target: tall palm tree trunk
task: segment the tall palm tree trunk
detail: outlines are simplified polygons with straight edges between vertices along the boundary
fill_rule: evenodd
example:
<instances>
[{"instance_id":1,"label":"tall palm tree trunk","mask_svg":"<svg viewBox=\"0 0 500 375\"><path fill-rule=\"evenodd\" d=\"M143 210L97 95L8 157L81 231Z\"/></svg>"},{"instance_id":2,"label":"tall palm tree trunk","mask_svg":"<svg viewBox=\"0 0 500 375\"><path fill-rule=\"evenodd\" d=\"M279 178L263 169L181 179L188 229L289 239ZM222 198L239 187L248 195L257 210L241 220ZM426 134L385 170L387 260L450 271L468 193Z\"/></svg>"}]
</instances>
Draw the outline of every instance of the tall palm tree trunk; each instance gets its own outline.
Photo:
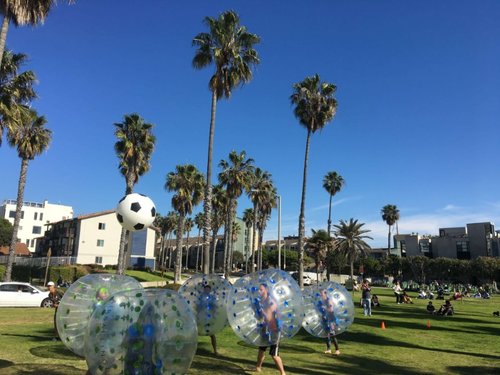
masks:
<instances>
[{"instance_id":1,"label":"tall palm tree trunk","mask_svg":"<svg viewBox=\"0 0 500 375\"><path fill-rule=\"evenodd\" d=\"M168 238L168 242L170 246L168 246L168 255L169 253L168 260L168 268L171 269L172 263L172 250L173 246L171 244L172 236L172 232L169 232Z\"/></svg>"},{"instance_id":2,"label":"tall palm tree trunk","mask_svg":"<svg viewBox=\"0 0 500 375\"><path fill-rule=\"evenodd\" d=\"M7 34L9 25L8 8L8 1L6 5L4 20L3 18L2 26L0 34L0 68L2 64L3 54L5 49L6 41Z\"/></svg>"},{"instance_id":3,"label":"tall palm tree trunk","mask_svg":"<svg viewBox=\"0 0 500 375\"><path fill-rule=\"evenodd\" d=\"M127 251L128 251L127 246L127 239L129 232L124 228L122 228L121 233L119 247L118 261L116 274L123 275L125 272L126 267ZM127 177L127 184L126 188L125 195L131 194L133 190L133 183L132 179Z\"/></svg>"},{"instance_id":4,"label":"tall palm tree trunk","mask_svg":"<svg viewBox=\"0 0 500 375\"><path fill-rule=\"evenodd\" d=\"M199 269L199 265L200 251L200 240L201 230L199 230L198 235L197 241L196 254L196 271L200 270ZM203 258L202 259L203 261Z\"/></svg>"},{"instance_id":5,"label":"tall palm tree trunk","mask_svg":"<svg viewBox=\"0 0 500 375\"><path fill-rule=\"evenodd\" d=\"M331 216L332 200L333 196L334 195L330 194L329 205L328 222L327 221L328 229L327 227L328 232L327 232L330 237L331 233Z\"/></svg>"},{"instance_id":6,"label":"tall palm tree trunk","mask_svg":"<svg viewBox=\"0 0 500 375\"><path fill-rule=\"evenodd\" d=\"M190 233L188 230L187 234L186 247L186 270L190 269L189 268L189 252L190 248L189 243L189 237Z\"/></svg>"},{"instance_id":7,"label":"tall palm tree trunk","mask_svg":"<svg viewBox=\"0 0 500 375\"><path fill-rule=\"evenodd\" d=\"M184 225L184 216L180 215L178 220L178 224L176 236L176 256L174 264L174 283L178 285L181 281L182 261L182 248Z\"/></svg>"},{"instance_id":8,"label":"tall palm tree trunk","mask_svg":"<svg viewBox=\"0 0 500 375\"><path fill-rule=\"evenodd\" d=\"M212 234L211 249L211 255L212 253L211 260L211 273L215 273L216 254L217 240L217 232L219 231L214 229ZM204 271L203 271L204 273L206 272Z\"/></svg>"},{"instance_id":9,"label":"tall palm tree trunk","mask_svg":"<svg viewBox=\"0 0 500 375\"><path fill-rule=\"evenodd\" d=\"M391 225L387 226L389 227L388 232L388 249L387 256L391 255L390 254L390 247L391 249L390 244L391 229Z\"/></svg>"},{"instance_id":10,"label":"tall palm tree trunk","mask_svg":"<svg viewBox=\"0 0 500 375\"><path fill-rule=\"evenodd\" d=\"M226 279L227 279L231 271L231 252L232 246L233 228L233 224L235 213L235 200L231 199L230 201L229 208L228 219L227 244L227 252L225 260L225 273Z\"/></svg>"},{"instance_id":11,"label":"tall palm tree trunk","mask_svg":"<svg viewBox=\"0 0 500 375\"><path fill-rule=\"evenodd\" d=\"M304 160L303 175L303 180L301 200L300 215L299 213L298 246L299 250L298 269L299 284L302 289L303 285L304 259L304 248L305 226L305 200L306 194L307 172L308 159L309 153L311 132L312 131L308 130L306 142L305 156Z\"/></svg>"},{"instance_id":12,"label":"tall palm tree trunk","mask_svg":"<svg viewBox=\"0 0 500 375\"><path fill-rule=\"evenodd\" d=\"M252 273L255 272L255 251L256 245L255 247L256 241L257 221L257 216L258 202L255 202L253 207L254 211L254 216L252 226L252 230L251 251L251 260L252 258L251 271ZM258 258L257 261L258 263Z\"/></svg>"},{"instance_id":13,"label":"tall palm tree trunk","mask_svg":"<svg viewBox=\"0 0 500 375\"><path fill-rule=\"evenodd\" d=\"M24 190L26 182L28 166L29 161L26 157L21 160L21 167L19 179L18 184L18 191L16 205L16 209L14 221L12 237L11 242L9 248L9 253L7 265L4 277L4 281L11 281L12 271L13 265L15 258L15 248L18 241L17 237L22 213L22 208L24 196Z\"/></svg>"},{"instance_id":14,"label":"tall palm tree trunk","mask_svg":"<svg viewBox=\"0 0 500 375\"><path fill-rule=\"evenodd\" d=\"M203 231L204 262L203 267L203 273L208 274L210 271L210 224L212 200L212 185L211 181L212 177L212 161L215 125L215 121L217 97L215 89L212 93L211 120L210 122L209 139L208 149L206 183L204 206L204 214L205 220Z\"/></svg>"}]
</instances>

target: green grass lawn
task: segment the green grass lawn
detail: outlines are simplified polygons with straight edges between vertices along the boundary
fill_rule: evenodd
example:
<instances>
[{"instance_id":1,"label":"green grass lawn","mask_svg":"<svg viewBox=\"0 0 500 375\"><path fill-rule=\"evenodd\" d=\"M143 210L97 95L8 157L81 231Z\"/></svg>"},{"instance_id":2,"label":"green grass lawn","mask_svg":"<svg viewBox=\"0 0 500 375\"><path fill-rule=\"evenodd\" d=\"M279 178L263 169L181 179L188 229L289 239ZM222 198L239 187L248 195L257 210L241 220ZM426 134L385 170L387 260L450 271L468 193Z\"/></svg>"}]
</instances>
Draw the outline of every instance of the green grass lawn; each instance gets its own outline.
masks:
<instances>
[{"instance_id":1,"label":"green grass lawn","mask_svg":"<svg viewBox=\"0 0 500 375\"><path fill-rule=\"evenodd\" d=\"M453 301L456 314L450 317L431 316L425 312L426 300L414 300L414 305L396 305L391 290L374 288L382 304L381 308L373 310L373 317L364 317L361 308L357 306L355 321L348 331L338 337L341 351L341 356L324 355L325 345L323 340L314 338L302 330L294 339L281 343L281 355L288 374L304 375L345 374L468 374L500 374L500 318L492 316L492 312L500 309L500 296L494 296L491 300L467 299L462 303ZM13 308L2 308L0 324L0 375L46 374L51 375L84 375L86 371L86 362L72 353L59 341L51 342L53 310L35 308L27 309ZM217 335L220 356L216 357L212 354L209 337L200 337L198 349L189 374L230 374L235 375L252 373L249 369L255 364L257 349L242 342L229 327ZM267 357L262 374L277 374L271 358ZM360 293L356 292L354 299L359 302ZM386 330L381 329L381 322L385 323ZM433 302L438 307L442 300ZM429 320L430 329L426 328Z\"/></svg>"}]
</instances>

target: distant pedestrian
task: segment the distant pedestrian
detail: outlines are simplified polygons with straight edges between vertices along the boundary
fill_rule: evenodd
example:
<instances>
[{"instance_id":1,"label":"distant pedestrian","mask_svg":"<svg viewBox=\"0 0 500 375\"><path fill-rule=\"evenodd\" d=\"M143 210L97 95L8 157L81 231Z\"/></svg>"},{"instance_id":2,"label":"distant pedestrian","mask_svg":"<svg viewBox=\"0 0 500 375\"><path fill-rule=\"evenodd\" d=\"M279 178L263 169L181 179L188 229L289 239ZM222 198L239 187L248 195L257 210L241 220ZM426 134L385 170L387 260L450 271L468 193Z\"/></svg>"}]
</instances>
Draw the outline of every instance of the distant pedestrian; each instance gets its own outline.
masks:
<instances>
[{"instance_id":1,"label":"distant pedestrian","mask_svg":"<svg viewBox=\"0 0 500 375\"><path fill-rule=\"evenodd\" d=\"M47 284L47 285L49 289L49 298L55 310L54 313L54 336L53 340L60 340L59 335L57 329L56 321L56 317L57 311L61 297L54 282L50 281Z\"/></svg>"},{"instance_id":2,"label":"distant pedestrian","mask_svg":"<svg viewBox=\"0 0 500 375\"><path fill-rule=\"evenodd\" d=\"M395 294L397 304L400 304L402 301L402 289L398 280L394 286L393 285L394 296Z\"/></svg>"},{"instance_id":3,"label":"distant pedestrian","mask_svg":"<svg viewBox=\"0 0 500 375\"><path fill-rule=\"evenodd\" d=\"M367 280L365 279L364 278L362 285L361 284L362 298L361 300L362 304L365 317L366 316L370 316L372 315L371 304L371 289Z\"/></svg>"}]
</instances>

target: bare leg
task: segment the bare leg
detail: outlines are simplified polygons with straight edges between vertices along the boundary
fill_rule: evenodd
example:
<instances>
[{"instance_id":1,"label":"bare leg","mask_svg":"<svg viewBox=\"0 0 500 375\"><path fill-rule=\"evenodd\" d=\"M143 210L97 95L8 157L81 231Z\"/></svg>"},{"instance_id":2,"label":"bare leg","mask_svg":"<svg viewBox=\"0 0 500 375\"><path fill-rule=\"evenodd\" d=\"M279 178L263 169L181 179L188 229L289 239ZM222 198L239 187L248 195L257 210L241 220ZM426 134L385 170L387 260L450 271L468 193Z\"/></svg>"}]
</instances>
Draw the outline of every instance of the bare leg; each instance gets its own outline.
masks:
<instances>
[{"instance_id":1,"label":"bare leg","mask_svg":"<svg viewBox=\"0 0 500 375\"><path fill-rule=\"evenodd\" d=\"M281 356L272 356L272 358L274 361L278 370L280 371L280 375L286 375L282 361L280 357Z\"/></svg>"},{"instance_id":2,"label":"bare leg","mask_svg":"<svg viewBox=\"0 0 500 375\"><path fill-rule=\"evenodd\" d=\"M262 370L262 365L264 360L265 354L265 350L263 350L259 349L258 354L256 367L256 371L259 372Z\"/></svg>"},{"instance_id":3,"label":"bare leg","mask_svg":"<svg viewBox=\"0 0 500 375\"><path fill-rule=\"evenodd\" d=\"M218 354L217 349L217 344L216 337L215 335L211 335L210 338L211 338L211 342L213 349L214 353L217 357Z\"/></svg>"}]
</instances>

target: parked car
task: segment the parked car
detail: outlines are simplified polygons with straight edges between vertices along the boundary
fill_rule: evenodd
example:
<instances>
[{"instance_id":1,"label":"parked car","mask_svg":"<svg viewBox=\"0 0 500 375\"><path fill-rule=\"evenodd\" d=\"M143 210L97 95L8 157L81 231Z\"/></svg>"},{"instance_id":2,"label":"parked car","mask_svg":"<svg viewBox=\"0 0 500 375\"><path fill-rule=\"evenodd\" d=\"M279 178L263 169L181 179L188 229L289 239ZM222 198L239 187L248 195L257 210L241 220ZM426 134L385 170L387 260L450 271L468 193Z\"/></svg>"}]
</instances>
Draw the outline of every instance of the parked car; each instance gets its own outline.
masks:
<instances>
[{"instance_id":1,"label":"parked car","mask_svg":"<svg viewBox=\"0 0 500 375\"><path fill-rule=\"evenodd\" d=\"M52 302L49 297L49 291L45 291L28 283L20 282L0 282L0 307L52 307Z\"/></svg>"},{"instance_id":2,"label":"parked car","mask_svg":"<svg viewBox=\"0 0 500 375\"><path fill-rule=\"evenodd\" d=\"M313 284L313 279L312 279L307 275L303 275L303 284L304 286L308 286ZM298 283L298 272L295 271L290 273L293 279L297 281Z\"/></svg>"}]
</instances>

